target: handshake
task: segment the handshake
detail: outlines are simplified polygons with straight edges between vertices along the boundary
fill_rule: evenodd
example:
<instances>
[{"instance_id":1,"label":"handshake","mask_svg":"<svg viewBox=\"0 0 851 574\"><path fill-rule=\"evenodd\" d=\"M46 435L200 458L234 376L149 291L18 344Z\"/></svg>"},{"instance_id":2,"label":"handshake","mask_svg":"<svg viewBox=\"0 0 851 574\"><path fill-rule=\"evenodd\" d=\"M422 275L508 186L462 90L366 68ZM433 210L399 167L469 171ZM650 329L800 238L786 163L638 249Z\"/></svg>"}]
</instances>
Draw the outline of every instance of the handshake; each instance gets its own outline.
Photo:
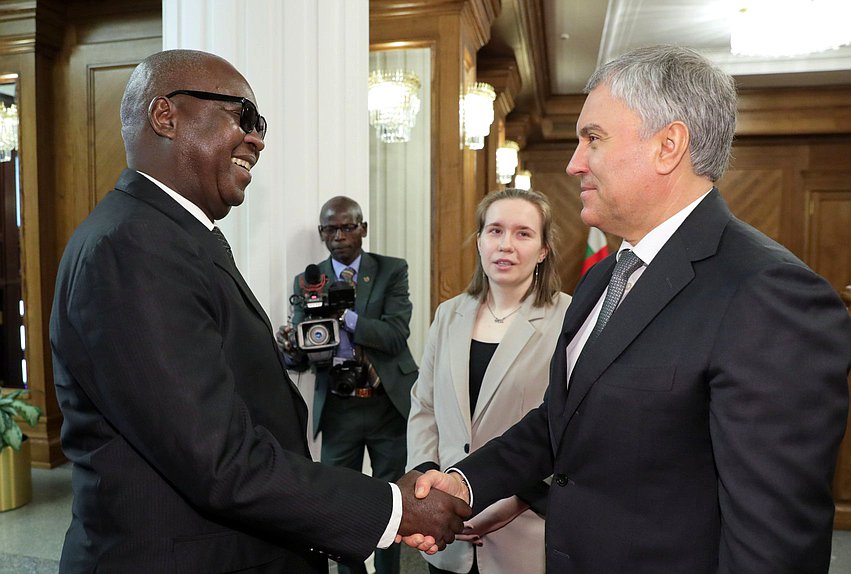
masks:
<instances>
[{"instance_id":1,"label":"handshake","mask_svg":"<svg viewBox=\"0 0 851 574\"><path fill-rule=\"evenodd\" d=\"M446 474L432 470L424 474L417 471L411 471L406 474L396 483L401 492L403 512L396 540L432 555L455 540L456 535L461 534L464 529L464 521L472 515L469 490L458 474Z\"/></svg>"}]
</instances>

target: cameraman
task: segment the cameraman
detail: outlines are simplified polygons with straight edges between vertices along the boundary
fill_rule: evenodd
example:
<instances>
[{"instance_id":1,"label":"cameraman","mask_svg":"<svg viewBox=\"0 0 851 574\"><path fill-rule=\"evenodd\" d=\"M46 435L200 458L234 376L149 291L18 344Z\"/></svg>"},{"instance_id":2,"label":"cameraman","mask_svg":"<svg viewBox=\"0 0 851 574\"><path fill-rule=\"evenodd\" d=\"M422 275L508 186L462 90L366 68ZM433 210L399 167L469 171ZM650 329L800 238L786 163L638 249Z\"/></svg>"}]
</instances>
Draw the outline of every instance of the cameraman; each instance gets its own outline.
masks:
<instances>
[{"instance_id":1,"label":"cameraman","mask_svg":"<svg viewBox=\"0 0 851 574\"><path fill-rule=\"evenodd\" d=\"M334 281L353 283L355 287L355 306L339 312L340 340L330 360L314 361L298 347L293 331L305 317L304 305L294 304L292 327L281 325L276 336L289 367L299 370L316 369L313 429L314 437L322 430L321 459L323 463L362 470L364 448L368 449L374 476L393 482L403 475L406 459L406 423L410 407L410 390L418 375L417 366L407 346L412 306L409 298L407 263L402 259L362 252L362 241L368 232L359 203L347 197L337 195L321 207L319 233L331 256L318 264L325 292ZM376 551L375 562L377 574L399 574L399 545L385 549ZM305 273L295 277L293 291L297 300L305 295ZM366 572L365 567L356 569L338 565L338 572Z\"/></svg>"}]
</instances>

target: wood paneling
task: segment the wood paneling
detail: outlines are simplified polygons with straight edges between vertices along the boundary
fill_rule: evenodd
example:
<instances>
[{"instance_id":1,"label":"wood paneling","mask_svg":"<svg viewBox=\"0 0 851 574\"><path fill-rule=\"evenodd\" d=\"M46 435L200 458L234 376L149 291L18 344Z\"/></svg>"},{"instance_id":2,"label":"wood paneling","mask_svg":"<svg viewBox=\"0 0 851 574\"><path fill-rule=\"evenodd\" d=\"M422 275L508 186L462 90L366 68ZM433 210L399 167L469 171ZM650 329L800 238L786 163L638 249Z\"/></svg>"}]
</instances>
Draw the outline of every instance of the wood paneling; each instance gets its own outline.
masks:
<instances>
[{"instance_id":1,"label":"wood paneling","mask_svg":"<svg viewBox=\"0 0 851 574\"><path fill-rule=\"evenodd\" d=\"M49 468L65 461L58 441L62 418L57 404L53 384L48 335L48 323L58 261L71 232L112 185L125 160L118 122L118 107L124 84L135 63L161 48L161 3L155 0L118 0L108 3L87 0L0 1L0 74L18 73L19 91L22 216L22 268L27 338L26 356L32 400L46 414L31 434L33 465Z\"/></svg>"}]
</instances>

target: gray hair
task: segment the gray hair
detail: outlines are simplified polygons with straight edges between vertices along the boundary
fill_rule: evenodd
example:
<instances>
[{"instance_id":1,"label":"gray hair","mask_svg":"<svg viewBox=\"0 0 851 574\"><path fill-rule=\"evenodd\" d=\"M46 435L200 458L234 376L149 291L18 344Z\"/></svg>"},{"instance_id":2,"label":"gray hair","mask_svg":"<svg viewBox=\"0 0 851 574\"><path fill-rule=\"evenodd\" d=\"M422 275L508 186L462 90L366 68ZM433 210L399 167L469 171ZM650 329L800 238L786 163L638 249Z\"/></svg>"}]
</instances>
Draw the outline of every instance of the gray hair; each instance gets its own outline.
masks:
<instances>
[{"instance_id":1,"label":"gray hair","mask_svg":"<svg viewBox=\"0 0 851 574\"><path fill-rule=\"evenodd\" d=\"M602 84L607 84L612 95L638 114L643 124L641 136L647 138L673 121L681 121L688 127L690 138L690 155L695 175L705 176L714 182L721 178L729 165L736 121L736 89L734 79L692 49L664 45L640 48L620 56L600 67L590 78L585 88L586 94Z\"/></svg>"}]
</instances>

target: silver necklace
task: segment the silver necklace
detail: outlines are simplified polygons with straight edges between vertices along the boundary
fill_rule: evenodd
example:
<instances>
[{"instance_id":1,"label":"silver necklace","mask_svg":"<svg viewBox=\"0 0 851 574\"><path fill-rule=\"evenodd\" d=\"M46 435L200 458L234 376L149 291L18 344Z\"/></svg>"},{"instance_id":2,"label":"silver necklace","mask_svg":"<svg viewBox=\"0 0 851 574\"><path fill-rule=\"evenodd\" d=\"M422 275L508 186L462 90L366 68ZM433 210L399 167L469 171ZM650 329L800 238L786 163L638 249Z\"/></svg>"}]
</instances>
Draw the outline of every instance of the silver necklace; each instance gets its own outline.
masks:
<instances>
[{"instance_id":1,"label":"silver necklace","mask_svg":"<svg viewBox=\"0 0 851 574\"><path fill-rule=\"evenodd\" d=\"M522 303L510 312L502 317L498 317L494 312L488 299L486 299L486 306L494 321L496 323L502 324L508 318L515 313L522 307Z\"/></svg>"}]
</instances>

